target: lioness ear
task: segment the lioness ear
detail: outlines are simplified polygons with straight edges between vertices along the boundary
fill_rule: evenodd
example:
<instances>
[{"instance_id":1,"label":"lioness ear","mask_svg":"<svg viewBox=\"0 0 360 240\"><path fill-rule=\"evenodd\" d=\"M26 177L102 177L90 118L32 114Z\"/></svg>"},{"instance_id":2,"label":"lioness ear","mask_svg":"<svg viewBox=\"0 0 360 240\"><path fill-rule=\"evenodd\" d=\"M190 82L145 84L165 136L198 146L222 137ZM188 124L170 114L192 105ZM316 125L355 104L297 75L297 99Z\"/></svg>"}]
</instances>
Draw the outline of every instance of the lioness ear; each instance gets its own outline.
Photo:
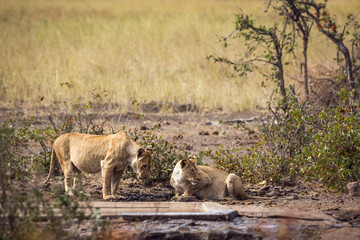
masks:
<instances>
[{"instance_id":1,"label":"lioness ear","mask_svg":"<svg viewBox=\"0 0 360 240\"><path fill-rule=\"evenodd\" d=\"M181 160L180 164L181 168L184 168L186 165L186 159L182 159L184 160Z\"/></svg>"},{"instance_id":2,"label":"lioness ear","mask_svg":"<svg viewBox=\"0 0 360 240\"><path fill-rule=\"evenodd\" d=\"M196 158L190 158L189 161L190 161L195 164L196 164Z\"/></svg>"},{"instance_id":3,"label":"lioness ear","mask_svg":"<svg viewBox=\"0 0 360 240\"><path fill-rule=\"evenodd\" d=\"M139 158L144 154L145 150L143 148L139 148L137 154L137 158Z\"/></svg>"},{"instance_id":4,"label":"lioness ear","mask_svg":"<svg viewBox=\"0 0 360 240\"><path fill-rule=\"evenodd\" d=\"M148 152L149 152L150 155L153 155L153 151L154 153L153 149L149 148L144 149Z\"/></svg>"}]
</instances>

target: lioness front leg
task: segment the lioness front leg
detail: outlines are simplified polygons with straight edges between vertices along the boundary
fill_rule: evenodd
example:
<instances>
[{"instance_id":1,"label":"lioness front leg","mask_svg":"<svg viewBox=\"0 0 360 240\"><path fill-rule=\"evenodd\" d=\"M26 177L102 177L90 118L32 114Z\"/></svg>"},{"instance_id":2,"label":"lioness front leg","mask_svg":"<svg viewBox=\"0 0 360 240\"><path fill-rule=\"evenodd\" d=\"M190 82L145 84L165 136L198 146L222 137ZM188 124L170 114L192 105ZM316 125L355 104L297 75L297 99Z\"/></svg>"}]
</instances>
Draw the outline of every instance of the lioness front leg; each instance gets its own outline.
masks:
<instances>
[{"instance_id":1,"label":"lioness front leg","mask_svg":"<svg viewBox=\"0 0 360 240\"><path fill-rule=\"evenodd\" d=\"M101 170L103 181L103 198L104 200L111 199L115 199L116 197L111 194L111 182L114 170L114 168L112 167L106 167L103 160L102 162L101 160Z\"/></svg>"},{"instance_id":2,"label":"lioness front leg","mask_svg":"<svg viewBox=\"0 0 360 240\"><path fill-rule=\"evenodd\" d=\"M186 189L185 191L181 196L185 197L194 196L194 193L198 191L197 190L191 189Z\"/></svg>"},{"instance_id":3,"label":"lioness front leg","mask_svg":"<svg viewBox=\"0 0 360 240\"><path fill-rule=\"evenodd\" d=\"M119 171L114 170L112 174L113 174L111 180L111 192L112 196L115 196L113 197L118 198L117 195L117 191L120 180L123 173L123 170Z\"/></svg>"}]
</instances>

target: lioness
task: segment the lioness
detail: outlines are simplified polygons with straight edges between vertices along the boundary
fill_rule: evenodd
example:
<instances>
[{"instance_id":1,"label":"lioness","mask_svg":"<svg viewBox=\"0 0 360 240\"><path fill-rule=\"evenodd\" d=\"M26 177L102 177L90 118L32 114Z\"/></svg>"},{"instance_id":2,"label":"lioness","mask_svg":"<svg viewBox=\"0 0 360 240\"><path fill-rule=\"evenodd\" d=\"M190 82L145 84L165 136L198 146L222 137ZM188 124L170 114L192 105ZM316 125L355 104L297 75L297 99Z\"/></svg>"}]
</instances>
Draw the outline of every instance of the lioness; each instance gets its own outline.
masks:
<instances>
[{"instance_id":1,"label":"lioness","mask_svg":"<svg viewBox=\"0 0 360 240\"><path fill-rule=\"evenodd\" d=\"M206 166L200 166L196 164L196 159L185 159L178 161L174 169L169 183L175 188L175 195L174 200L178 199L180 194L183 197L189 197L194 196L199 199L204 199L217 200L226 197L230 197L233 199L245 199L252 198L269 199L264 197L251 196L246 193L240 178L234 174L230 174L222 170Z\"/></svg>"},{"instance_id":2,"label":"lioness","mask_svg":"<svg viewBox=\"0 0 360 240\"><path fill-rule=\"evenodd\" d=\"M151 152L145 150L122 131L116 134L104 135L98 135L82 134L73 132L61 135L55 141L53 146L49 173L45 183L48 182L53 171L56 157L59 161L65 178L65 192L71 196L73 195L72 189L76 189L81 183L79 179L74 177L75 173L78 174L81 172L90 173L97 173L101 171L103 182L103 199L107 199L116 198L116 193L122 174L129 164L136 173L139 178L148 178L152 160Z\"/></svg>"}]
</instances>

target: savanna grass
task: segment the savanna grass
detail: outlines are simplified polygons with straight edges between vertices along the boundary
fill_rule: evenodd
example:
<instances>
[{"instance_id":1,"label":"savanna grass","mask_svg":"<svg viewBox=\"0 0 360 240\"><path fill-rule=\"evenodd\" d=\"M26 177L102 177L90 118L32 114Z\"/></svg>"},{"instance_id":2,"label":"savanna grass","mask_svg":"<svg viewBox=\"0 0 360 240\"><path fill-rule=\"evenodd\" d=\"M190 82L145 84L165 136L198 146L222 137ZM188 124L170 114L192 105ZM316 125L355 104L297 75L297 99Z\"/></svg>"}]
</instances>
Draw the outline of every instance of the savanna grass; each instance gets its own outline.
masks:
<instances>
[{"instance_id":1,"label":"savanna grass","mask_svg":"<svg viewBox=\"0 0 360 240\"><path fill-rule=\"evenodd\" d=\"M234 48L224 49L219 42L219 36L227 36L234 28L234 14L241 11L252 14L260 23L268 24L277 17L267 15L262 11L267 7L262 0L257 1L179 0L96 1L78 0L51 1L39 0L0 1L0 99L3 104L9 101L37 102L41 98L50 102L78 98L82 101L90 100L93 92L107 92L111 102L127 107L134 99L139 102L150 101L157 101L165 103L193 103L201 110L214 110L221 108L227 111L251 110L265 102L268 89L261 88L259 76L255 74L240 79L231 77L232 71L227 66L215 64L205 58L210 54L231 56L235 57L241 52L242 43L234 43ZM314 65L332 60L335 55L335 48L318 34L311 41L310 64ZM346 14L360 8L358 0L330 0L329 7L340 19L345 19ZM298 62L294 62L290 75L299 75ZM72 90L65 90L59 86L66 81L72 86Z\"/></svg>"}]
</instances>

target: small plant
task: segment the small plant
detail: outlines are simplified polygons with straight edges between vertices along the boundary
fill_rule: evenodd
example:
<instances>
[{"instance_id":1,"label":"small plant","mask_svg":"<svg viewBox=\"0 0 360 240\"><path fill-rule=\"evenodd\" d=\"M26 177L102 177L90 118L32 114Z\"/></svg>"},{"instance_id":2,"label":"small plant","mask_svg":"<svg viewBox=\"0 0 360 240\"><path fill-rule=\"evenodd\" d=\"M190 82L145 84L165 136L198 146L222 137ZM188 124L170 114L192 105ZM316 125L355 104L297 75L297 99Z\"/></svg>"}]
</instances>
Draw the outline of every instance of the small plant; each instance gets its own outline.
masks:
<instances>
[{"instance_id":1,"label":"small plant","mask_svg":"<svg viewBox=\"0 0 360 240\"><path fill-rule=\"evenodd\" d=\"M237 174L238 176L242 176L245 171L245 169L242 161L240 156L241 148L234 147L232 148L227 148L226 146L222 145L218 145L216 150L215 151L209 150L202 152L201 157L202 158L207 158L211 159L212 162L213 160L213 166L231 173Z\"/></svg>"},{"instance_id":2,"label":"small plant","mask_svg":"<svg viewBox=\"0 0 360 240\"><path fill-rule=\"evenodd\" d=\"M169 185L169 181L174 167L178 160L191 157L189 153L181 149L178 149L175 144L175 139L171 142L164 140L159 134L161 128L161 124L159 123L154 125L151 129L143 133L139 130L134 130L128 129L125 127L122 129L133 138L137 140L140 144L146 148L150 148L153 152L153 161L152 168L150 174L150 178L144 182L146 184L150 184L154 182L158 182L165 183L165 185Z\"/></svg>"}]
</instances>

